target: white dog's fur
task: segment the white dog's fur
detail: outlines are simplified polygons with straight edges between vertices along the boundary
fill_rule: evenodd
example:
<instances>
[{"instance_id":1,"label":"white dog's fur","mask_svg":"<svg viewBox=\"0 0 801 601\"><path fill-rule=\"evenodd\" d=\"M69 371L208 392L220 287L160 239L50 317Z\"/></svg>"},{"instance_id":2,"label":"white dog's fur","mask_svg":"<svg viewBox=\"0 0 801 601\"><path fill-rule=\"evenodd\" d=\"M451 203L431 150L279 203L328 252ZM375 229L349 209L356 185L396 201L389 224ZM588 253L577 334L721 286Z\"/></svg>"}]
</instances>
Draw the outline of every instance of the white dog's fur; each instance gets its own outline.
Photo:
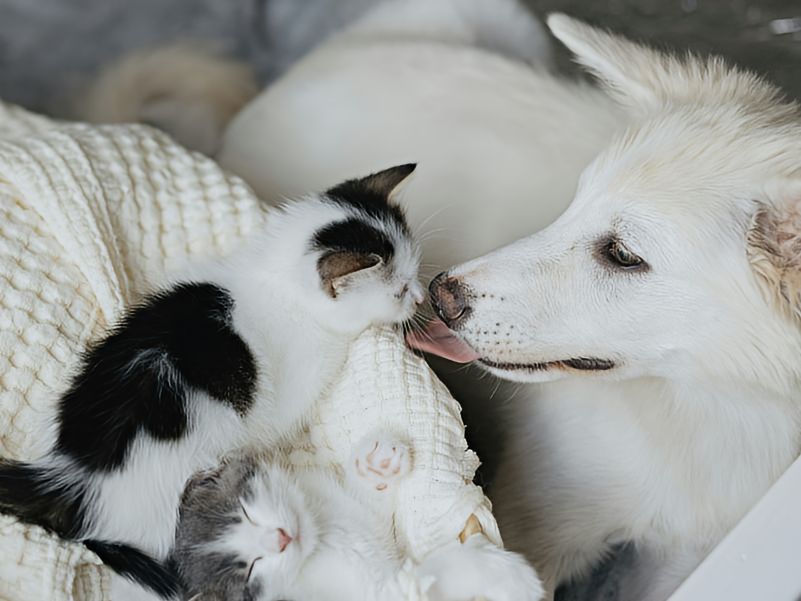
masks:
<instances>
[{"instance_id":1,"label":"white dog's fur","mask_svg":"<svg viewBox=\"0 0 801 601\"><path fill-rule=\"evenodd\" d=\"M70 114L72 118L97 123L145 122L166 130L181 143L190 148L208 154L214 154L219 148L222 133L233 116L256 95L258 88L255 75L249 66L225 57L213 47L196 42L183 42L131 52L109 63L98 74L73 100Z\"/></svg>"},{"instance_id":2,"label":"white dog's fur","mask_svg":"<svg viewBox=\"0 0 801 601\"><path fill-rule=\"evenodd\" d=\"M545 382L532 402L514 403L513 434L498 477L494 501L510 547L526 551L550 587L587 570L616 542L633 541L648 559L647 592L639 599L664 599L759 498L798 455L801 438L801 333L799 325L801 158L801 118L798 107L782 100L777 90L751 75L728 68L721 61L670 58L559 15L548 20L553 31L635 116L635 121L585 171L570 209L546 230L449 271L470 290L471 315L460 325L459 334L489 362L508 365L489 369L500 377L523 382ZM610 236L646 262L640 266L623 270L605 255ZM575 370L560 363L577 357L614 361L615 367L601 371Z\"/></svg>"},{"instance_id":3,"label":"white dog's fur","mask_svg":"<svg viewBox=\"0 0 801 601\"><path fill-rule=\"evenodd\" d=\"M549 587L584 572L618 541L634 541L643 553L645 599L663 599L746 512L796 456L801 442L799 392L801 337L793 316L798 299L797 244L798 222L778 217L777 206L801 199L801 130L795 108L780 102L774 89L717 61L675 60L563 18L551 19L553 30L606 84L634 121L585 172L573 205L550 229L450 271L474 290L471 316L460 333L482 353L500 361L528 364L591 356L616 361L615 369L589 374L555 368L531 373L495 370L503 378L551 384L531 387L513 405L515 429L496 484L496 507L508 545L529 555ZM249 177L265 196L335 179L345 170L417 157L421 173L404 197L414 219L441 207L448 230L459 233L461 245L444 251L434 244L425 250L425 261L448 259L545 224L588 154L610 130L596 125L622 122L601 96L477 51L420 41L404 44L343 38L310 58L248 108L229 131L222 158ZM650 268L630 273L602 264L597 241L614 231Z\"/></svg>"},{"instance_id":4,"label":"white dog's fur","mask_svg":"<svg viewBox=\"0 0 801 601\"><path fill-rule=\"evenodd\" d=\"M419 164L413 179L404 188L402 199L411 225L422 232L424 260L440 270L491 250L544 227L564 210L575 190L578 174L611 137L623 120L622 112L603 92L584 84L563 80L549 74L543 64L550 57L540 24L514 0L396 0L386 3L303 59L243 110L227 129L218 158L223 165L242 176L269 203L319 189L361 170L413 161Z\"/></svg>"},{"instance_id":5,"label":"white dog's fur","mask_svg":"<svg viewBox=\"0 0 801 601\"><path fill-rule=\"evenodd\" d=\"M801 122L797 107L784 103L770 85L715 61L671 58L559 16L549 21L554 32L605 83L615 102L600 91L562 80L473 43L482 36L454 36L442 20L433 31L414 32L430 1L399 0L348 32L335 36L249 106L228 130L220 158L269 200L322 187L355 174L414 159L420 168L403 195L413 224L446 229L446 236L427 241L423 259L443 266L462 261L544 227L569 204L579 173L597 152L608 146L584 173L571 208L546 230L451 270L470 290L471 313L459 333L487 359L507 363L557 363L539 370L494 370L501 377L529 383L513 404L513 430L495 491L496 508L507 544L531 558L549 588L589 569L615 542L634 541L642 553L644 599L664 599L795 459L801 445L801 331L798 326L801 280ZM613 266L604 253L611 233L648 265L628 271ZM614 361L614 369L580 372L557 362L579 357ZM481 22L460 18L454 30L484 32ZM442 0L464 17L464 7L486 0ZM389 17L417 12L419 21Z\"/></svg>"}]
</instances>

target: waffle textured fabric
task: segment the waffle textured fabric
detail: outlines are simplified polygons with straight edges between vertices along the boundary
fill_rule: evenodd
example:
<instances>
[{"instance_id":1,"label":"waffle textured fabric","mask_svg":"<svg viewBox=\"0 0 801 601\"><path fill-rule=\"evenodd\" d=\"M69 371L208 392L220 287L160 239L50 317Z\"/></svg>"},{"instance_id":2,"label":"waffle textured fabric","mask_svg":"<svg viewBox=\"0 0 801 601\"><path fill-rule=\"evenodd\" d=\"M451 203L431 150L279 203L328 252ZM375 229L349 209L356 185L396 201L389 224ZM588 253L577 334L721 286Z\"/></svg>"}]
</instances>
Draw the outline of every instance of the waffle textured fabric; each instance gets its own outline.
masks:
<instances>
[{"instance_id":1,"label":"waffle textured fabric","mask_svg":"<svg viewBox=\"0 0 801 601\"><path fill-rule=\"evenodd\" d=\"M0 103L0 456L31 460L44 454L53 442L52 419L57 399L77 367L81 351L114 324L124 309L188 261L226 254L269 218L269 213L241 180L222 171L212 160L186 151L160 132L141 126L98 127L52 121ZM353 344L342 376L319 402L308 429L292 446L291 458L295 463L321 465L340 472L353 444L370 431L388 428L412 444L415 468L398 490L394 515L398 544L413 560L456 538L473 514L490 540L501 542L487 499L471 481L479 460L467 447L457 404L421 359L407 351L398 335L388 328L367 331ZM0 599L108 600L108 573L93 554L78 544L64 542L40 529L23 525L8 516L0 516Z\"/></svg>"}]
</instances>

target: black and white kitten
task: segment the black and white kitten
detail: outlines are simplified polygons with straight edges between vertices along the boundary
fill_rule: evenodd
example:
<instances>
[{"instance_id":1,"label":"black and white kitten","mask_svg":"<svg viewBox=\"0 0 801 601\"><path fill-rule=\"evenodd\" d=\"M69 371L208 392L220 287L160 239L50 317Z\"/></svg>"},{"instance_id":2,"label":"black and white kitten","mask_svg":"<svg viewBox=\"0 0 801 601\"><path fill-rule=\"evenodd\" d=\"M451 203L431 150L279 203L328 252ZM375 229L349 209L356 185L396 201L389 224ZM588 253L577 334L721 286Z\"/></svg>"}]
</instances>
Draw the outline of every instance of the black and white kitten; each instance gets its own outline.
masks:
<instances>
[{"instance_id":1,"label":"black and white kitten","mask_svg":"<svg viewBox=\"0 0 801 601\"><path fill-rule=\"evenodd\" d=\"M217 464L220 456L238 447L269 447L298 428L312 405L342 369L350 341L372 324L403 322L411 317L424 295L417 278L419 251L400 209L390 201L390 194L413 170L415 165L403 165L338 185L324 194L299 200L269 214L262 232L248 240L231 256L192 268L186 277L148 297L130 311L110 333L87 351L81 368L58 403L56 443L47 456L31 463L0 459L0 510L74 540L111 540L132 545L162 560L172 547L183 484L193 473Z\"/></svg>"}]
</instances>

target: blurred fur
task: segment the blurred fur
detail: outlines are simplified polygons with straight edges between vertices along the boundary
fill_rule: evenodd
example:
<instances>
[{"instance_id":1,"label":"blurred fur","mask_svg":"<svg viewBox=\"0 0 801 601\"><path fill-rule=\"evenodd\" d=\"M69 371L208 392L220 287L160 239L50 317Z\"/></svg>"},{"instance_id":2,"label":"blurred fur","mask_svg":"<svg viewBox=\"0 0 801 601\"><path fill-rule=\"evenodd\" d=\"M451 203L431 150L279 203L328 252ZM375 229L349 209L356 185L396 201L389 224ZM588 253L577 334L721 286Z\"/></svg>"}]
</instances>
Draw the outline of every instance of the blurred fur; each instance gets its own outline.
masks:
<instances>
[{"instance_id":1,"label":"blurred fur","mask_svg":"<svg viewBox=\"0 0 801 601\"><path fill-rule=\"evenodd\" d=\"M165 130L186 147L211 155L217 150L222 133L230 120L258 92L258 85L254 74L249 66L239 61L222 56L211 47L200 43L185 42L131 52L106 65L92 82L75 98L73 118L96 123L123 123L134 122L147 123Z\"/></svg>"},{"instance_id":2,"label":"blurred fur","mask_svg":"<svg viewBox=\"0 0 801 601\"><path fill-rule=\"evenodd\" d=\"M717 58L667 56L558 14L549 18L549 26L632 115L632 121L583 172L573 203L553 224L538 233L449 270L469 297L469 315L458 324L458 335L482 356L478 361L498 377L529 385L510 407L510 435L492 495L506 543L531 559L550 589L588 573L616 544L630 542L640 551L639 569L619 598L656 601L665 599L790 466L801 448L801 218L801 110L772 85Z\"/></svg>"}]
</instances>

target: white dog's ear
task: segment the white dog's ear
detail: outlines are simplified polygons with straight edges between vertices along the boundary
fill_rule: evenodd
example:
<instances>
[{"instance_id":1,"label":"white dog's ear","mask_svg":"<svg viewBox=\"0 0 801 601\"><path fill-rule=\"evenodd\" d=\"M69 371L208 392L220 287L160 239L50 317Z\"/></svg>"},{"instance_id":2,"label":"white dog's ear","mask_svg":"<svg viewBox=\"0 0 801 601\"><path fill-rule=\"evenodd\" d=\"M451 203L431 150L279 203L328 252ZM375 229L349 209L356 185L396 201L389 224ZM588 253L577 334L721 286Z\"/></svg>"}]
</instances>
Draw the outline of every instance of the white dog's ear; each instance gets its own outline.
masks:
<instances>
[{"instance_id":1,"label":"white dog's ear","mask_svg":"<svg viewBox=\"0 0 801 601\"><path fill-rule=\"evenodd\" d=\"M664 56L656 51L639 45L626 39L560 13L553 13L548 16L547 23L554 36L573 52L577 61L598 77L617 100L628 106L650 108L658 104L662 96L659 89L659 82L655 72L665 60Z\"/></svg>"},{"instance_id":2,"label":"white dog's ear","mask_svg":"<svg viewBox=\"0 0 801 601\"><path fill-rule=\"evenodd\" d=\"M801 187L799 187L797 199L793 202L783 203L777 207L761 204L753 216L747 238L747 250L749 259L754 270L767 292L769 298L788 316L801 319Z\"/></svg>"},{"instance_id":3,"label":"white dog's ear","mask_svg":"<svg viewBox=\"0 0 801 601\"><path fill-rule=\"evenodd\" d=\"M598 77L612 96L625 106L644 112L659 108L665 104L685 101L729 102L733 100L750 98L769 99L776 97L778 91L753 74L731 68L720 57L699 58L689 54L679 57L644 46L559 13L549 15L547 22L553 34L575 54L576 60Z\"/></svg>"}]
</instances>

